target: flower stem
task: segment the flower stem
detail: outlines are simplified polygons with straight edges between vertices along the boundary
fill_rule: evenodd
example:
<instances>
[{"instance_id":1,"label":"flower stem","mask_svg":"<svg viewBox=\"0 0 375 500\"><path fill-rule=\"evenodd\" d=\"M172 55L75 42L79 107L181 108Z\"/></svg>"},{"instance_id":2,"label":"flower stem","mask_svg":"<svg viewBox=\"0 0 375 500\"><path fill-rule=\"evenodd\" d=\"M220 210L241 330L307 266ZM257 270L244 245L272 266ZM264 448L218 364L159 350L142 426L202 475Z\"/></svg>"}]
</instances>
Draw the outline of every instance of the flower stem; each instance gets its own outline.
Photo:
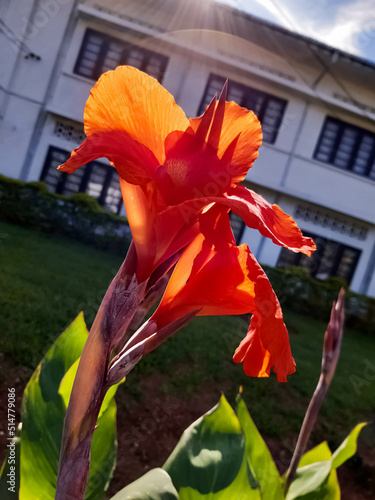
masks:
<instances>
[{"instance_id":1,"label":"flower stem","mask_svg":"<svg viewBox=\"0 0 375 500\"><path fill-rule=\"evenodd\" d=\"M340 353L344 322L345 313L344 300L344 290L341 288L337 302L333 303L330 320L325 333L324 340L321 374L316 388L312 397L306 413L290 465L286 475L284 490L285 497L297 472L298 465L305 451L309 438L314 427L322 404L335 372Z\"/></svg>"},{"instance_id":2,"label":"flower stem","mask_svg":"<svg viewBox=\"0 0 375 500\"><path fill-rule=\"evenodd\" d=\"M64 422L55 500L83 500L87 484L90 462L90 451L91 443L101 405L105 395L108 366L113 348L125 332L144 297L147 282L138 284L135 275L136 257L134 245L132 245L124 262L107 291L98 311L82 353L80 360Z\"/></svg>"},{"instance_id":3,"label":"flower stem","mask_svg":"<svg viewBox=\"0 0 375 500\"><path fill-rule=\"evenodd\" d=\"M326 384L323 376L321 375L318 383L308 407L305 416L291 462L287 472L286 477L284 493L286 495L295 476L298 465L305 451L308 441L317 419L321 405L324 399L328 389L328 385Z\"/></svg>"}]
</instances>

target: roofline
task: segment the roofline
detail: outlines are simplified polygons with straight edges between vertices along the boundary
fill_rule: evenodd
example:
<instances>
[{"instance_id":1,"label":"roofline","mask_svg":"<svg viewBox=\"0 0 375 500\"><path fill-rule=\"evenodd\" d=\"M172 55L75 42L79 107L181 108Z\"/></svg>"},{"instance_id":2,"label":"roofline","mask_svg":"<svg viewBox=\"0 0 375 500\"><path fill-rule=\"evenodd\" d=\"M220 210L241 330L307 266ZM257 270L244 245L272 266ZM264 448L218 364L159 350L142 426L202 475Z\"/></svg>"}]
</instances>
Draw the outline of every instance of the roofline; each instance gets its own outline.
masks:
<instances>
[{"instance_id":1,"label":"roofline","mask_svg":"<svg viewBox=\"0 0 375 500\"><path fill-rule=\"evenodd\" d=\"M348 59L352 62L356 63L369 68L375 72L375 63L337 48L331 46L312 38L283 27L274 23L258 17L224 3L219 0L215 3L222 8L228 10L238 16L244 17L250 21L255 22L273 30L281 33L284 35L289 36L315 46L322 50L330 52L332 54L337 54L344 59Z\"/></svg>"}]
</instances>

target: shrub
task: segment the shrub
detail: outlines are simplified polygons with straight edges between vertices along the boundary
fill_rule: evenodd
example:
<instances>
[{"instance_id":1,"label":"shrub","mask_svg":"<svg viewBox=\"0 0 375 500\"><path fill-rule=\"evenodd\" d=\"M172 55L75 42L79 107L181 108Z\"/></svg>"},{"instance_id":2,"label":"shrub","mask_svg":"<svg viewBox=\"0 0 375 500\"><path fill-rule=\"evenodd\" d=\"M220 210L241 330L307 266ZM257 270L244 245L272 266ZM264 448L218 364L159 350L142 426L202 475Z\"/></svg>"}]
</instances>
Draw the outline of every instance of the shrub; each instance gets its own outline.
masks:
<instances>
[{"instance_id":1,"label":"shrub","mask_svg":"<svg viewBox=\"0 0 375 500\"><path fill-rule=\"evenodd\" d=\"M357 294L348 289L346 282L342 278L336 277L331 277L323 281L315 279L310 275L306 269L299 267L279 268L275 268L268 266L263 267L278 297L281 304L297 312L309 315L321 320L326 321L329 316L332 302L336 299L340 288L343 287L347 290L346 295L346 325L355 329L370 333L375 333L375 299L363 295Z\"/></svg>"},{"instance_id":2,"label":"shrub","mask_svg":"<svg viewBox=\"0 0 375 500\"><path fill-rule=\"evenodd\" d=\"M130 241L130 232L126 218L112 214L99 205L96 199L84 193L77 193L70 197L50 193L43 182L23 182L0 175L0 220L28 227L32 227L47 232L62 234L97 246L101 248L125 254Z\"/></svg>"}]
</instances>

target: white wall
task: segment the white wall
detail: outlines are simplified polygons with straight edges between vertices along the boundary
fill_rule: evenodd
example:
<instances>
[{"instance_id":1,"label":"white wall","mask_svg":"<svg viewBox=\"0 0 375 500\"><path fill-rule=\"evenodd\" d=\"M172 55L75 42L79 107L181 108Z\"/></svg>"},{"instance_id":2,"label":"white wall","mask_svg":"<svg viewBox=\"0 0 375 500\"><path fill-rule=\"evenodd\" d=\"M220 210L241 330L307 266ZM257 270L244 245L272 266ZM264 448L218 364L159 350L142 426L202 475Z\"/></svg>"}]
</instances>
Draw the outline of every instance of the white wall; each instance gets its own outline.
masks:
<instances>
[{"instance_id":1,"label":"white wall","mask_svg":"<svg viewBox=\"0 0 375 500\"><path fill-rule=\"evenodd\" d=\"M375 122L369 118L357 107L343 104L334 99L334 93L343 91L332 76L324 76L315 90L311 85L323 69L309 51L303 58L305 48L298 41L293 61L293 40L283 45L279 34L280 45L273 50L260 47L260 43L252 43L230 35L181 29L174 31L172 20L183 27L185 21L167 12L159 12L157 26L172 23L166 33L159 33L145 24L149 15L134 2L126 2L120 6L117 2L104 2L125 12L130 4L133 20L103 12L76 10L77 24L70 15L75 6L74 0L47 0L43 3L21 0L7 4L7 20L16 32L30 14L31 23L25 37L30 50L41 57L40 61L24 59L23 54L5 54L3 40L0 40L0 82L9 92L0 97L4 115L0 125L0 172L18 178L20 174L40 112L50 112L39 142L35 141L35 153L30 165L28 180L38 180L50 144L70 151L79 145L54 136L54 114L82 123L84 104L95 81L73 74L73 70L86 28L90 27L122 39L141 43L145 47L167 55L170 59L162 82L189 117L196 116L210 73L215 73L287 100L287 105L275 144L263 143L259 157L245 179L272 203L277 203L290 214L301 200L370 223L367 239L361 242L353 242L344 235L331 234L327 228L313 228L301 220L301 228L361 249L362 253L352 283L353 289L360 289L374 240L375 212L374 208L375 182L314 160L313 155L325 117L328 114L375 132ZM365 73L358 65L340 64L331 67L340 76L345 87L345 75L349 73L348 84L358 100L370 103L374 85L374 76L359 77ZM272 265L277 262L280 248L251 229L246 229L242 238L261 262ZM62 48L63 36L69 22L72 32L66 54ZM137 14L145 16L137 28L134 18ZM305 65L309 59L313 60L307 75ZM142 33L142 41L134 34L137 29ZM375 296L375 277L371 283L372 292ZM61 57L61 70L56 63L57 57ZM55 67L59 68L57 75L52 75ZM181 13L185 5L180 2Z\"/></svg>"},{"instance_id":2,"label":"white wall","mask_svg":"<svg viewBox=\"0 0 375 500\"><path fill-rule=\"evenodd\" d=\"M361 255L351 282L351 289L357 292L361 292L364 278L375 242L375 226L361 222L353 218L345 216L336 212L327 211L316 205L313 205L303 200L290 197L285 195L281 195L274 200L268 199L269 203L277 203L285 212L293 217L302 232L311 233L324 238L341 243L361 251ZM340 222L351 224L360 224L366 229L367 233L364 239L360 239L356 236L345 233L338 230L333 230L329 227L299 218L296 214L296 208L299 203L306 207L315 208L332 217L338 217ZM274 266L277 262L281 249L269 239L265 238L257 257L261 263ZM374 290L371 289L370 295L375 296ZM259 192L259 188L255 188L255 191Z\"/></svg>"},{"instance_id":3,"label":"white wall","mask_svg":"<svg viewBox=\"0 0 375 500\"><path fill-rule=\"evenodd\" d=\"M1 41L0 62L0 80L5 89L1 105L2 119L0 123L0 143L1 147L0 166L1 173L19 178L30 147L37 121L45 102L46 93L51 81L52 74L74 2L73 0L49 0L44 2L22 1L12 1L8 7L5 20L14 31L15 36L19 36L25 50L19 50L17 56L9 43ZM25 58L29 51L37 55L41 59Z\"/></svg>"},{"instance_id":4,"label":"white wall","mask_svg":"<svg viewBox=\"0 0 375 500\"><path fill-rule=\"evenodd\" d=\"M6 114L3 121L0 122L0 147L1 151L0 160L0 173L4 175L16 178L20 178L22 167L32 135L34 127L40 111L40 105L17 97L11 97L8 101Z\"/></svg>"}]
</instances>

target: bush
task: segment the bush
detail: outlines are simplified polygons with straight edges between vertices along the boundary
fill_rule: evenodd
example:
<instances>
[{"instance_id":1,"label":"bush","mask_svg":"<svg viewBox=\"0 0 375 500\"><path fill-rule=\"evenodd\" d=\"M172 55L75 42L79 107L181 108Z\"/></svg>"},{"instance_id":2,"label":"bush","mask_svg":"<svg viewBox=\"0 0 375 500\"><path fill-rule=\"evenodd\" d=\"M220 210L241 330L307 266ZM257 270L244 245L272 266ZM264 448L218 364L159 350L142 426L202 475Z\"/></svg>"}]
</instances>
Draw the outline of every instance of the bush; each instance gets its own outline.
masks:
<instances>
[{"instance_id":1,"label":"bush","mask_svg":"<svg viewBox=\"0 0 375 500\"><path fill-rule=\"evenodd\" d=\"M281 304L297 312L309 315L324 321L328 320L330 313L332 302L337 299L338 293L341 287L346 288L346 325L361 331L375 333L375 299L363 295L357 294L349 290L347 284L343 279L336 277L331 277L323 281L312 278L306 269L300 267L278 268L263 266L264 269L278 297Z\"/></svg>"},{"instance_id":2,"label":"bush","mask_svg":"<svg viewBox=\"0 0 375 500\"><path fill-rule=\"evenodd\" d=\"M41 182L23 182L0 175L0 220L28 227L36 228L43 231L62 234L84 242L93 244L98 247L120 253L124 255L130 242L130 231L126 218L112 214L99 205L96 199L84 193L78 193L69 197L48 192L46 185Z\"/></svg>"},{"instance_id":3,"label":"bush","mask_svg":"<svg viewBox=\"0 0 375 500\"><path fill-rule=\"evenodd\" d=\"M79 193L69 197L48 192L45 184L41 182L23 182L0 175L0 220L49 232L63 234L96 246L124 255L131 238L130 230L126 218L112 214L99 205L97 200L84 193ZM346 325L365 332L375 332L375 299L357 294L349 290L344 280L333 276L324 281L313 279L305 268L293 267L283 269L263 266L279 298L281 304L300 313L310 315L326 322L330 314L332 302L337 299L338 292L342 286L347 289L346 302Z\"/></svg>"}]
</instances>

